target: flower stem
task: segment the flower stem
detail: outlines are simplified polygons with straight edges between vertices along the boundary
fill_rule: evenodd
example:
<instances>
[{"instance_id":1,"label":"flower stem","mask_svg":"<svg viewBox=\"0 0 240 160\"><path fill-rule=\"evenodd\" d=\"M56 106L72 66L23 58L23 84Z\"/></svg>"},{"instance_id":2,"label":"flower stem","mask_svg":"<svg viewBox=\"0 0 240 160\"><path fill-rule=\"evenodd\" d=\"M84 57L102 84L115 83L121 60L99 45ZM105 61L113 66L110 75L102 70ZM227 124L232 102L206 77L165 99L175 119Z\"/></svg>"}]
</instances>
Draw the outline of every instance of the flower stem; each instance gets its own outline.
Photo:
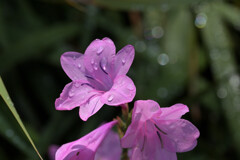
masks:
<instances>
[{"instance_id":1,"label":"flower stem","mask_svg":"<svg viewBox=\"0 0 240 160\"><path fill-rule=\"evenodd\" d=\"M125 122L126 124L128 121L128 119L129 115L128 117L129 112L129 108L127 102L126 104L122 104L121 106L122 110L122 115Z\"/></svg>"},{"instance_id":2,"label":"flower stem","mask_svg":"<svg viewBox=\"0 0 240 160\"><path fill-rule=\"evenodd\" d=\"M118 129L120 129L119 132L121 138L123 137L126 131L129 124L129 108L127 102L126 104L122 104L121 106L122 112L122 116L123 120L118 117L119 118L118 121L120 121L121 120L121 126L119 125ZM123 149L122 156L122 158L120 159L125 160L129 160L128 153L128 149Z\"/></svg>"}]
</instances>

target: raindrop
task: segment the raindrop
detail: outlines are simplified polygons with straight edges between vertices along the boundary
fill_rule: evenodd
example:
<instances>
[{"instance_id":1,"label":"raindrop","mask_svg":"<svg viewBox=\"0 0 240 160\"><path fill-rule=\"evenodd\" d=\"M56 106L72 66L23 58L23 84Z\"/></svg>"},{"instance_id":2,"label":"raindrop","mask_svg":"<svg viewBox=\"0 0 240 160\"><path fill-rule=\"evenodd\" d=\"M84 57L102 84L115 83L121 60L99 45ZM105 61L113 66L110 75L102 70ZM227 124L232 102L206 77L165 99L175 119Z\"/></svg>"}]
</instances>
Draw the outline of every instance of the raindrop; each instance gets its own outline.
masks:
<instances>
[{"instance_id":1,"label":"raindrop","mask_svg":"<svg viewBox=\"0 0 240 160\"><path fill-rule=\"evenodd\" d=\"M81 64L79 62L78 66L79 70L81 68Z\"/></svg>"},{"instance_id":2,"label":"raindrop","mask_svg":"<svg viewBox=\"0 0 240 160\"><path fill-rule=\"evenodd\" d=\"M97 51L97 55L100 55L102 52L104 48L102 47L104 46L100 46L97 50L96 53Z\"/></svg>"},{"instance_id":3,"label":"raindrop","mask_svg":"<svg viewBox=\"0 0 240 160\"><path fill-rule=\"evenodd\" d=\"M101 61L101 64L100 64L103 70L106 71L107 64L107 60L104 56Z\"/></svg>"},{"instance_id":4,"label":"raindrop","mask_svg":"<svg viewBox=\"0 0 240 160\"><path fill-rule=\"evenodd\" d=\"M96 63L93 64L93 69L96 70L98 70L98 64Z\"/></svg>"},{"instance_id":5,"label":"raindrop","mask_svg":"<svg viewBox=\"0 0 240 160\"><path fill-rule=\"evenodd\" d=\"M114 96L113 95L109 95L107 100L110 102L113 100Z\"/></svg>"},{"instance_id":6,"label":"raindrop","mask_svg":"<svg viewBox=\"0 0 240 160\"><path fill-rule=\"evenodd\" d=\"M151 32L152 32L152 36L157 39L161 38L163 36L164 32L162 28L163 27L157 26L153 28Z\"/></svg>"},{"instance_id":7,"label":"raindrop","mask_svg":"<svg viewBox=\"0 0 240 160\"><path fill-rule=\"evenodd\" d=\"M122 59L122 65L125 65L126 61L125 59Z\"/></svg>"},{"instance_id":8,"label":"raindrop","mask_svg":"<svg viewBox=\"0 0 240 160\"><path fill-rule=\"evenodd\" d=\"M72 90L70 90L68 95L70 96L68 97L73 97L74 95L74 91Z\"/></svg>"},{"instance_id":9,"label":"raindrop","mask_svg":"<svg viewBox=\"0 0 240 160\"><path fill-rule=\"evenodd\" d=\"M167 64L168 64L169 60L169 58L167 54L163 53L164 54L160 54L157 59L159 64L163 66Z\"/></svg>"},{"instance_id":10,"label":"raindrop","mask_svg":"<svg viewBox=\"0 0 240 160\"><path fill-rule=\"evenodd\" d=\"M226 97L227 95L228 94L226 89L224 88L220 88L219 90L218 88L217 95L218 97L222 99Z\"/></svg>"},{"instance_id":11,"label":"raindrop","mask_svg":"<svg viewBox=\"0 0 240 160\"><path fill-rule=\"evenodd\" d=\"M198 13L200 14L197 14L195 21L195 25L197 28L201 28L200 29L205 27L207 23L207 18L206 14L202 13Z\"/></svg>"},{"instance_id":12,"label":"raindrop","mask_svg":"<svg viewBox=\"0 0 240 160\"><path fill-rule=\"evenodd\" d=\"M94 64L94 59L92 59L91 62L91 64Z\"/></svg>"}]
</instances>

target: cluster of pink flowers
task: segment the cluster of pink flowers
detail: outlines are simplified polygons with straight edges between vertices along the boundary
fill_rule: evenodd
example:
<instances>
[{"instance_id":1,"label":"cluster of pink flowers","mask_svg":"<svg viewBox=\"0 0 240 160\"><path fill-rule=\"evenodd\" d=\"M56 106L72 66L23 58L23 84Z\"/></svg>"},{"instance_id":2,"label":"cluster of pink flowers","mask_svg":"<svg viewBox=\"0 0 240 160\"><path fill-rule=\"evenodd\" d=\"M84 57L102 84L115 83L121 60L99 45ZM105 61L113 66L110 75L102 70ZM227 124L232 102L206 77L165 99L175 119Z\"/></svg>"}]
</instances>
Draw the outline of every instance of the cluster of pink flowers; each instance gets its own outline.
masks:
<instances>
[{"instance_id":1,"label":"cluster of pink flowers","mask_svg":"<svg viewBox=\"0 0 240 160\"><path fill-rule=\"evenodd\" d=\"M176 152L184 152L192 150L196 145L200 133L196 127L190 122L180 117L189 111L188 106L181 104L176 104L170 107L160 108L159 104L152 100L139 100L134 103L132 114L131 124L128 127L124 136L120 139L119 135L112 130L113 126L118 125L123 121L114 120L103 125L81 138L75 141L63 145L57 149L55 156L55 160L120 160L122 155L122 148L127 148L129 149L127 154L131 160L177 160ZM133 46L128 45L123 48L116 54L116 49L114 43L108 38L103 38L102 40L96 39L89 45L84 54L73 52L66 52L61 57L61 64L63 69L72 81L65 86L60 96L55 103L56 110L70 110L76 107L80 107L79 112L79 117L86 122L88 118L93 115L105 104L112 106L128 107L127 103L131 102L135 96L136 92L136 88L132 80L126 75L133 61L135 52Z\"/></svg>"}]
</instances>

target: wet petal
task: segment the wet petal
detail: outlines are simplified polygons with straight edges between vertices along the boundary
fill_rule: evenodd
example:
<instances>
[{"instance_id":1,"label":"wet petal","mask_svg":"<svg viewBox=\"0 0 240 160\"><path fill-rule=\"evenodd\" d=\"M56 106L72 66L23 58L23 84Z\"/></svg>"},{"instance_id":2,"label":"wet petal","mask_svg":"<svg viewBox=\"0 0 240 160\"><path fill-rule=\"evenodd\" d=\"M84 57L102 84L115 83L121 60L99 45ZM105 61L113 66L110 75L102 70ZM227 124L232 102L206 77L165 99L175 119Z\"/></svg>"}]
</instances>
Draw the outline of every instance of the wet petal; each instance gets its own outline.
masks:
<instances>
[{"instance_id":1,"label":"wet petal","mask_svg":"<svg viewBox=\"0 0 240 160\"><path fill-rule=\"evenodd\" d=\"M138 146L133 148L132 157L131 155L131 160L140 160L138 159L145 160L160 160L158 159L165 160L177 160L177 157L175 152L170 152L163 148L162 148L160 139L158 138L157 134L153 134L151 135L147 134L145 140L144 144L141 148Z\"/></svg>"},{"instance_id":2,"label":"wet petal","mask_svg":"<svg viewBox=\"0 0 240 160\"><path fill-rule=\"evenodd\" d=\"M87 80L84 73L85 73L85 67L83 61L83 54L76 52L65 52L61 57L60 61L63 69L70 79L74 80L83 81L83 82L87 81Z\"/></svg>"},{"instance_id":3,"label":"wet petal","mask_svg":"<svg viewBox=\"0 0 240 160\"><path fill-rule=\"evenodd\" d=\"M114 71L115 69L115 75L117 76L122 75L126 75L133 61L135 53L134 47L132 45L128 45L126 46L119 51L116 56L115 66Z\"/></svg>"},{"instance_id":4,"label":"wet petal","mask_svg":"<svg viewBox=\"0 0 240 160\"><path fill-rule=\"evenodd\" d=\"M121 146L124 148L129 148L137 146L137 145L141 147L144 140L144 136L143 127L142 123L139 123L139 121L135 121L131 123L128 128L124 136L122 137L121 142Z\"/></svg>"},{"instance_id":5,"label":"wet petal","mask_svg":"<svg viewBox=\"0 0 240 160\"><path fill-rule=\"evenodd\" d=\"M155 116L160 115L161 115L161 112L160 107L158 103L152 100L139 100L134 103L133 116L133 121L136 120L136 115L137 115L141 114L140 121L144 121L144 122L149 119L153 117L155 114Z\"/></svg>"},{"instance_id":6,"label":"wet petal","mask_svg":"<svg viewBox=\"0 0 240 160\"><path fill-rule=\"evenodd\" d=\"M96 153L95 158L94 160L120 160L121 158L122 149L120 145L120 140L119 136L116 132L112 131L110 131L99 147ZM111 152L111 153L109 152L110 150Z\"/></svg>"},{"instance_id":7,"label":"wet petal","mask_svg":"<svg viewBox=\"0 0 240 160\"><path fill-rule=\"evenodd\" d=\"M132 101L136 93L136 88L133 82L130 78L125 75L117 77L114 81L114 83L111 89L102 96L101 101L106 104L109 105L117 106L122 104L127 103Z\"/></svg>"},{"instance_id":8,"label":"wet petal","mask_svg":"<svg viewBox=\"0 0 240 160\"><path fill-rule=\"evenodd\" d=\"M57 150L55 158L57 160L78 160L82 159L87 160L93 160L97 149L104 139L110 130L117 122L118 121L113 121L103 125L91 132L85 136L77 140L63 145Z\"/></svg>"},{"instance_id":9,"label":"wet petal","mask_svg":"<svg viewBox=\"0 0 240 160\"><path fill-rule=\"evenodd\" d=\"M98 111L104 104L100 101L101 95L96 95L92 97L87 101L89 102L87 102L81 106L79 111L79 115L82 120L87 121L87 119Z\"/></svg>"},{"instance_id":10,"label":"wet petal","mask_svg":"<svg viewBox=\"0 0 240 160\"><path fill-rule=\"evenodd\" d=\"M188 112L189 112L189 110L187 106L183 104L176 104L170 107L167 107L161 108L162 112L161 117L161 119L167 120L168 119L180 119L182 115L183 115Z\"/></svg>"},{"instance_id":11,"label":"wet petal","mask_svg":"<svg viewBox=\"0 0 240 160\"><path fill-rule=\"evenodd\" d=\"M111 87L113 82L111 81L113 80L111 71L114 65L115 59L115 53L116 51L114 43L109 38L105 38L101 40L98 39L92 42L88 47L85 52L84 57L84 62L85 66L89 73L92 77L100 82L105 88L105 90L109 90Z\"/></svg>"},{"instance_id":12,"label":"wet petal","mask_svg":"<svg viewBox=\"0 0 240 160\"><path fill-rule=\"evenodd\" d=\"M64 88L58 99L56 99L55 104L56 111L57 110L71 110L76 107L81 105L87 102L89 98L97 94L98 94L90 85L83 83L75 81L75 82L68 83Z\"/></svg>"},{"instance_id":13,"label":"wet petal","mask_svg":"<svg viewBox=\"0 0 240 160\"><path fill-rule=\"evenodd\" d=\"M182 119L179 119L175 120L167 120L165 121L161 120L157 121L157 125L166 133L168 133L166 135L162 134L164 145L169 151L176 152L184 152L192 150L196 145L197 143L197 138L198 138L200 134L198 129L190 122L186 120Z\"/></svg>"}]
</instances>

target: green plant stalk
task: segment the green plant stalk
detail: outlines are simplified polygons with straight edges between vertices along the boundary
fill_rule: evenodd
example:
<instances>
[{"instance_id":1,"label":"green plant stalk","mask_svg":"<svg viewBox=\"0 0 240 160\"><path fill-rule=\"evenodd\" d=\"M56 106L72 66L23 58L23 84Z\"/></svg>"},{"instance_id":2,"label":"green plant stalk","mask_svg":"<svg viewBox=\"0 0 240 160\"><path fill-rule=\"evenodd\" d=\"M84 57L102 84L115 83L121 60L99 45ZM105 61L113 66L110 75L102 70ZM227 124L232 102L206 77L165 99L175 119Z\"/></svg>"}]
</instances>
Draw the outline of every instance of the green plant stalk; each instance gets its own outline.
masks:
<instances>
[{"instance_id":1,"label":"green plant stalk","mask_svg":"<svg viewBox=\"0 0 240 160\"><path fill-rule=\"evenodd\" d=\"M36 152L41 160L43 160L43 159L37 149L34 143L26 129L19 115L16 110L12 101L10 98L5 86L2 80L1 75L0 77L0 94L10 110L14 116L24 133L30 142Z\"/></svg>"}]
</instances>

